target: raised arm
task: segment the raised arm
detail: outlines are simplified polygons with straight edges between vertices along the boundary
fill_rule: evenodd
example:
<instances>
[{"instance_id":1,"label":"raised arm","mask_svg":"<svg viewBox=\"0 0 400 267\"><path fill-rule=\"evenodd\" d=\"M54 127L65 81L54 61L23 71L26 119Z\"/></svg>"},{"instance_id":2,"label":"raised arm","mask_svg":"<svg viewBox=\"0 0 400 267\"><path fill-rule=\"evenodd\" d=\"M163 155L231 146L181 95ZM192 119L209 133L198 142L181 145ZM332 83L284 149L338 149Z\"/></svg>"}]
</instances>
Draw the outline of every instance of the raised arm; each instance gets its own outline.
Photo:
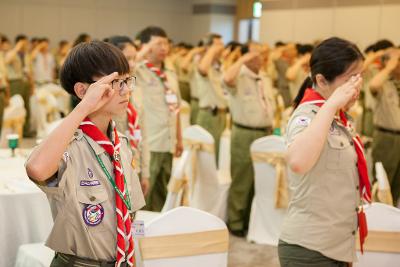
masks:
<instances>
[{"instance_id":1,"label":"raised arm","mask_svg":"<svg viewBox=\"0 0 400 267\"><path fill-rule=\"evenodd\" d=\"M348 82L337 88L331 96L321 108L310 123L305 130L298 134L291 144L289 145L287 153L287 162L292 171L299 174L305 174L316 164L324 146L331 124L337 111L344 108L351 102L358 97L363 79L359 76L355 76L348 81Z\"/></svg>"},{"instance_id":2,"label":"raised arm","mask_svg":"<svg viewBox=\"0 0 400 267\"><path fill-rule=\"evenodd\" d=\"M249 52L242 56L231 66L227 69L223 76L223 79L224 83L231 87L235 86L236 77L237 78L240 72L241 66L247 62L260 55L260 53L258 52Z\"/></svg>"},{"instance_id":3,"label":"raised arm","mask_svg":"<svg viewBox=\"0 0 400 267\"><path fill-rule=\"evenodd\" d=\"M381 90L384 84L390 77L390 75L395 68L396 68L399 63L400 55L400 50L398 49L394 49L390 51L389 56L390 57L385 66L385 67L372 78L369 85L370 87L371 92L376 94L379 90Z\"/></svg>"},{"instance_id":4,"label":"raised arm","mask_svg":"<svg viewBox=\"0 0 400 267\"><path fill-rule=\"evenodd\" d=\"M208 72L212 65L216 54L223 50L224 48L222 44L214 44L207 50L205 54L202 58L199 63L198 69L201 75L206 76L207 76Z\"/></svg>"},{"instance_id":5,"label":"raised arm","mask_svg":"<svg viewBox=\"0 0 400 267\"><path fill-rule=\"evenodd\" d=\"M57 172L59 163L74 133L85 117L99 109L110 100L114 92L110 84L117 76L118 72L115 72L90 85L85 94L81 102L77 106L48 137L44 139L41 143L32 153L26 164L26 170L29 177L36 181L45 181Z\"/></svg>"}]
</instances>

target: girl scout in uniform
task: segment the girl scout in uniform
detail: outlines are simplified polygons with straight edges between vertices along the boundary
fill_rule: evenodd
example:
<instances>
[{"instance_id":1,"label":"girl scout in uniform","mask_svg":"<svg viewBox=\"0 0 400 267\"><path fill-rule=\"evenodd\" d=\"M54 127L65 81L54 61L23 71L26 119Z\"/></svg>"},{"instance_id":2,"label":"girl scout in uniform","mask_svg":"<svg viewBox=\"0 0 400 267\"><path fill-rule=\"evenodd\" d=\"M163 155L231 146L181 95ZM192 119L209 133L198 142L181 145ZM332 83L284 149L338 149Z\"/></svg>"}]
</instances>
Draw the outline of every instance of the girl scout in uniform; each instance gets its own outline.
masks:
<instances>
[{"instance_id":1,"label":"girl scout in uniform","mask_svg":"<svg viewBox=\"0 0 400 267\"><path fill-rule=\"evenodd\" d=\"M313 51L310 61L311 75L304 82L295 101L295 109L287 127L287 161L291 174L289 182L292 193L287 215L283 224L278 249L281 266L346 266L356 259L355 246L355 236L358 225L360 232L360 241L366 237L366 223L363 211L359 208L362 199L370 201L369 182L362 144L351 126L350 119L344 111L349 109L358 98L362 82L361 74L364 57L355 45L339 38L331 38L324 41Z\"/></svg>"},{"instance_id":2,"label":"girl scout in uniform","mask_svg":"<svg viewBox=\"0 0 400 267\"><path fill-rule=\"evenodd\" d=\"M119 49L107 43L95 41L90 43L83 43L73 48L67 58L61 70L60 75L62 85L69 93L78 97L81 101L63 121L32 153L26 164L26 169L29 176L48 196L55 224L45 245L57 252L50 266L134 266L134 244L131 232L132 214L145 204L139 180L131 166L132 156L127 137L117 132L111 117L126 112L130 93L134 80L129 74L129 64Z\"/></svg>"}]
</instances>

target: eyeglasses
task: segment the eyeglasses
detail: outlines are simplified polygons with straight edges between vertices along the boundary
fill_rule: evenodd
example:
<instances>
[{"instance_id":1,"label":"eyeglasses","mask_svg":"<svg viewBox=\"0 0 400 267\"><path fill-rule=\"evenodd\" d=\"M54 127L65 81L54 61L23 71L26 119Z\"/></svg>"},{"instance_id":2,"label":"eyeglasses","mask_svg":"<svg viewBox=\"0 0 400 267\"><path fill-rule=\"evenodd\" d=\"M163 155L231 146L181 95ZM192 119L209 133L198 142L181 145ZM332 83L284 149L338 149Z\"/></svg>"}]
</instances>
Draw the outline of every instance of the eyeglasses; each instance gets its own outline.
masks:
<instances>
[{"instance_id":1,"label":"eyeglasses","mask_svg":"<svg viewBox=\"0 0 400 267\"><path fill-rule=\"evenodd\" d=\"M118 90L120 95L125 91L132 92L134 89L136 85L136 78L135 76L131 76L125 79L116 79L111 82L112 89L114 90ZM94 83L96 81L91 81L91 83Z\"/></svg>"}]
</instances>

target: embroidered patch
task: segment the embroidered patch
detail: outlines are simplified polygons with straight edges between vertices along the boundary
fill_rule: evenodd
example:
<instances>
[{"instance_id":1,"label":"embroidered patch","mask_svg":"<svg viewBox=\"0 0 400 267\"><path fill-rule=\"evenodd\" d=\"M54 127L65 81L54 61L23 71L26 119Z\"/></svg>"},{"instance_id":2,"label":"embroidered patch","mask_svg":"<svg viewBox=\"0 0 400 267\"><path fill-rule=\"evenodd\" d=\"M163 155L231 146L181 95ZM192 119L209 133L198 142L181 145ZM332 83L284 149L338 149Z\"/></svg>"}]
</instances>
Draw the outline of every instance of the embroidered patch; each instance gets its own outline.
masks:
<instances>
[{"instance_id":1,"label":"embroidered patch","mask_svg":"<svg viewBox=\"0 0 400 267\"><path fill-rule=\"evenodd\" d=\"M90 168L87 168L87 173L89 178L93 178L94 177L93 172Z\"/></svg>"},{"instance_id":2,"label":"embroidered patch","mask_svg":"<svg viewBox=\"0 0 400 267\"><path fill-rule=\"evenodd\" d=\"M88 226L95 226L99 224L100 224L104 217L104 209L101 204L96 204L98 205L86 205L83 209L82 216L85 222Z\"/></svg>"},{"instance_id":3,"label":"embroidered patch","mask_svg":"<svg viewBox=\"0 0 400 267\"><path fill-rule=\"evenodd\" d=\"M308 126L310 124L311 120L309 117L301 116L302 117L297 117L295 121L295 125L304 126Z\"/></svg>"},{"instance_id":4,"label":"embroidered patch","mask_svg":"<svg viewBox=\"0 0 400 267\"><path fill-rule=\"evenodd\" d=\"M70 158L69 153L68 152L64 152L63 154L63 158L64 162L67 162Z\"/></svg>"},{"instance_id":5,"label":"embroidered patch","mask_svg":"<svg viewBox=\"0 0 400 267\"><path fill-rule=\"evenodd\" d=\"M81 180L80 182L80 186L96 186L100 185L100 184L99 180Z\"/></svg>"}]
</instances>

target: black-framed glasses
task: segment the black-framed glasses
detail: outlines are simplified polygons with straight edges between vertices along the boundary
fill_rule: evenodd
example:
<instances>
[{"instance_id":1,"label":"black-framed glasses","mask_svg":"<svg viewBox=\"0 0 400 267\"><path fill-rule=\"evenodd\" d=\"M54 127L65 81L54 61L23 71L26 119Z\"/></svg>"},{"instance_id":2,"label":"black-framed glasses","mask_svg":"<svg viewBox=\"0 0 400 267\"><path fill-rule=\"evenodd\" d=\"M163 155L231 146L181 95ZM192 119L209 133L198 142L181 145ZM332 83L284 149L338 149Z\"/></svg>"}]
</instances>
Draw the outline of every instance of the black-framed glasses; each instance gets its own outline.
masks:
<instances>
[{"instance_id":1,"label":"black-framed glasses","mask_svg":"<svg viewBox=\"0 0 400 267\"><path fill-rule=\"evenodd\" d=\"M135 76L131 76L125 79L116 79L111 82L112 88L112 89L121 91L124 89L128 89L128 91L132 91L134 88L136 84L136 78Z\"/></svg>"},{"instance_id":2,"label":"black-framed glasses","mask_svg":"<svg viewBox=\"0 0 400 267\"><path fill-rule=\"evenodd\" d=\"M121 95L125 88L128 92L132 92L134 89L136 85L136 78L135 76L131 76L124 79L116 79L111 82L112 89L114 90L118 90L120 95ZM91 81L91 83L95 83L97 81Z\"/></svg>"}]
</instances>

